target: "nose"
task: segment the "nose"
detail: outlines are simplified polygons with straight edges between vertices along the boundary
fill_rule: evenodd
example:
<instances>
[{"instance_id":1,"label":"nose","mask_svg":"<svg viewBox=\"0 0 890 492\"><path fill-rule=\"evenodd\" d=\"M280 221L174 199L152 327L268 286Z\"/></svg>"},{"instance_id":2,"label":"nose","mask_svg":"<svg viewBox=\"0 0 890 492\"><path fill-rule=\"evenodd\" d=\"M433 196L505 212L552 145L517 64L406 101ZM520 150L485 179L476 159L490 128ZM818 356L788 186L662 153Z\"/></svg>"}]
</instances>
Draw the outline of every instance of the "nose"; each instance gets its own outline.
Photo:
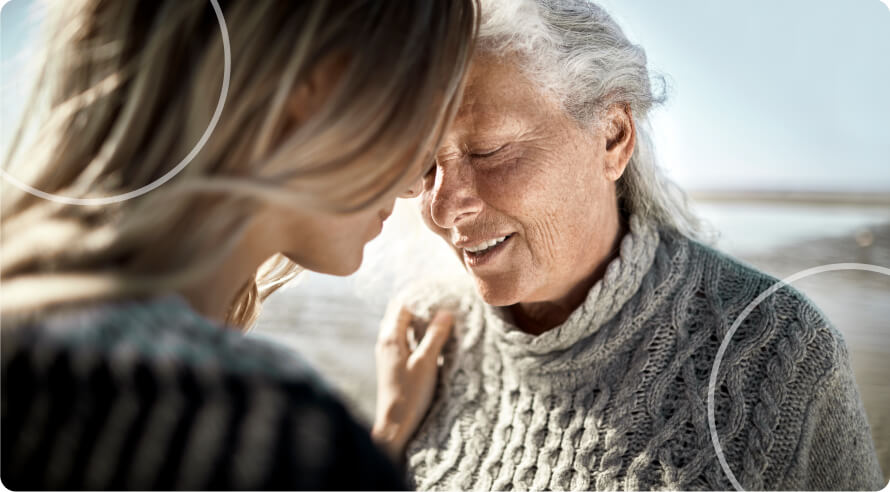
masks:
<instances>
[{"instance_id":1,"label":"nose","mask_svg":"<svg viewBox=\"0 0 890 492\"><path fill-rule=\"evenodd\" d=\"M401 198L410 199L419 196L423 189L423 179L422 177L417 180L407 189L398 196Z\"/></svg>"},{"instance_id":2,"label":"nose","mask_svg":"<svg viewBox=\"0 0 890 492\"><path fill-rule=\"evenodd\" d=\"M437 165L435 184L430 192L429 205L430 217L435 224L442 228L450 228L475 217L482 210L483 202L478 195L475 184L475 178L471 169L465 164L453 162L448 165Z\"/></svg>"}]
</instances>

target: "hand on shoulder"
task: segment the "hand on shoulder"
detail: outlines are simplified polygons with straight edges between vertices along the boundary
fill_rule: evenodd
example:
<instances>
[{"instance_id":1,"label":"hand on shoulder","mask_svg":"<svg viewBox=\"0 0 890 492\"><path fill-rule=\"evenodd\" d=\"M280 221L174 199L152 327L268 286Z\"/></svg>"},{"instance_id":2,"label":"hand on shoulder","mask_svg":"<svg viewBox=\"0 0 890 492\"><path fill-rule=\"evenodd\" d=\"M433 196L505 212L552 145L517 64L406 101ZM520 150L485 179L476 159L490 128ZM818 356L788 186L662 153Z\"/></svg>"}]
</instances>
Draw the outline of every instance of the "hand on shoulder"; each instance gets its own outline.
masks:
<instances>
[{"instance_id":1,"label":"hand on shoulder","mask_svg":"<svg viewBox=\"0 0 890 492\"><path fill-rule=\"evenodd\" d=\"M439 357L443 346L450 336L453 324L453 315L448 310L438 310L422 333L417 333L415 317L401 302L392 302L382 322L376 346L377 382L377 397L376 414L372 434L375 442L387 451L394 460L401 461L406 443L416 430L431 404L436 384ZM416 346L412 347L409 333L413 334Z\"/></svg>"}]
</instances>

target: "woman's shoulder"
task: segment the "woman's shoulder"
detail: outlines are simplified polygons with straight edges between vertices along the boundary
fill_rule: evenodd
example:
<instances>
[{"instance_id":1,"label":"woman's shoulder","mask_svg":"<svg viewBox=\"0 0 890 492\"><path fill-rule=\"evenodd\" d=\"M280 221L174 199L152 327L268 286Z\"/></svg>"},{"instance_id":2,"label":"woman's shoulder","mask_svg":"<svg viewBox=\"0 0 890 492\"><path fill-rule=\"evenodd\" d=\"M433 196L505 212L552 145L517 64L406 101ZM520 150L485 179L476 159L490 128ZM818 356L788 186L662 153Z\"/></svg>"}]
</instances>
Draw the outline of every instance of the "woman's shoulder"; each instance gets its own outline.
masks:
<instances>
[{"instance_id":1,"label":"woman's shoulder","mask_svg":"<svg viewBox=\"0 0 890 492\"><path fill-rule=\"evenodd\" d=\"M203 373L217 372L221 375L284 380L295 378L315 383L318 379L314 372L296 353L257 337L247 336L234 329L208 319L195 312L180 296L168 295L148 299L111 301L62 310L31 319L3 330L4 355L15 349L40 352L44 354L63 353L85 360L102 359L117 364L142 363L159 369L188 369Z\"/></svg>"},{"instance_id":2,"label":"woman's shoulder","mask_svg":"<svg viewBox=\"0 0 890 492\"><path fill-rule=\"evenodd\" d=\"M727 387L715 393L715 408L719 419L722 397L725 422L736 408L750 408L749 442L742 452L759 459L770 456L774 463L784 463L781 471L769 470L765 473L774 483L787 484L777 488L822 489L871 487L865 483L880 483L880 475L852 368L849 351L843 336L827 315L805 294L787 282L712 247L687 238L689 260L685 275L690 281L675 300L675 306L681 304L692 314L688 340L702 340L695 357L706 363L703 368L719 363L718 388ZM740 428L736 435L743 436L747 432ZM698 337L695 330L706 330Z\"/></svg>"},{"instance_id":3,"label":"woman's shoulder","mask_svg":"<svg viewBox=\"0 0 890 492\"><path fill-rule=\"evenodd\" d=\"M34 438L38 451L56 449L66 432L82 432L85 457L90 457L79 472L76 467L56 473L59 488L271 488L350 489L367 482L388 488L401 486L397 472L372 443L368 434L315 372L295 354L272 343L225 328L197 314L179 297L165 297L142 301L122 301L62 312L13 326L4 326L2 331L3 397L17 395L3 412L4 429L21 429L4 435L4 449L14 449L17 461L4 468L4 481L12 480L26 488L47 486L31 468L44 466L25 457L25 440ZM31 421L46 407L64 412L49 419L59 418L64 427L41 426ZM126 443L110 438L122 425L129 429ZM103 463L114 463L111 476L98 473ZM160 451L169 467L149 458ZM22 434L32 428L39 433L31 437ZM65 408L79 408L76 414L64 413Z\"/></svg>"},{"instance_id":4,"label":"woman's shoulder","mask_svg":"<svg viewBox=\"0 0 890 492\"><path fill-rule=\"evenodd\" d=\"M716 248L693 239L685 238L688 260L685 276L697 284L686 292L702 301L719 322L712 326L723 335L735 325L732 341L734 346L738 342L772 344L777 356L785 358L806 359L826 371L835 370L843 366L848 356L844 338L825 313L805 294L791 284Z\"/></svg>"}]
</instances>

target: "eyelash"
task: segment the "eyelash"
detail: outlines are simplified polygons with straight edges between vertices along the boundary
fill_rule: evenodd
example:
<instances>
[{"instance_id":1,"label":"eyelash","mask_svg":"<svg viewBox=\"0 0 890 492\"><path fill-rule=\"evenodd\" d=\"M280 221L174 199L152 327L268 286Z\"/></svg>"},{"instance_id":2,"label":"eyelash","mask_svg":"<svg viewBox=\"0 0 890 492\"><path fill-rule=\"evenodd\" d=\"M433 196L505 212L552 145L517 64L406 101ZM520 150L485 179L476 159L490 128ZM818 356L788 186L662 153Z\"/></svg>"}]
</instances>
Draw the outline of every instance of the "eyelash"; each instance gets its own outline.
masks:
<instances>
[{"instance_id":1,"label":"eyelash","mask_svg":"<svg viewBox=\"0 0 890 492\"><path fill-rule=\"evenodd\" d=\"M468 157L475 159L483 159L491 157L502 150L507 146L505 144L490 151L482 153L470 153ZM426 172L423 176L424 180L425 179L431 176L435 173L437 165L436 161L433 161Z\"/></svg>"},{"instance_id":2,"label":"eyelash","mask_svg":"<svg viewBox=\"0 0 890 492\"><path fill-rule=\"evenodd\" d=\"M497 153L503 149L504 149L505 145L496 148L492 150L487 152L477 153L472 153L471 152L470 157L475 158L485 158L490 157Z\"/></svg>"}]
</instances>

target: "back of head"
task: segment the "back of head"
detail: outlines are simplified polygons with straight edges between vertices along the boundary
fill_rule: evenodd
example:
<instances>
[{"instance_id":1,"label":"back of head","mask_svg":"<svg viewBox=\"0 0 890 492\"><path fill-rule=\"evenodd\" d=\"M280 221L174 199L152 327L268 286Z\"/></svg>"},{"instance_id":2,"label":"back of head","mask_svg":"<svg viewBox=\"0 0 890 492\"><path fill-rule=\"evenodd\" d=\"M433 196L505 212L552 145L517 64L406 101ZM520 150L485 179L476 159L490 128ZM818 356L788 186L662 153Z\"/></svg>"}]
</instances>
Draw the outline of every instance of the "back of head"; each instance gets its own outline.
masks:
<instances>
[{"instance_id":1,"label":"back of head","mask_svg":"<svg viewBox=\"0 0 890 492\"><path fill-rule=\"evenodd\" d=\"M57 304L114 297L150 295L174 289L211 270L239 243L251 216L268 203L342 211L357 210L406 181L434 147L453 110L474 38L476 7L472 0L433 0L421 2L353 0L318 1L176 0L73 0L51 4L46 47L36 88L3 166L9 174L50 199L2 183L2 271L4 312L37 310ZM288 117L290 96L316 67L336 59L341 74L324 105L305 121L295 123ZM255 318L257 302L299 269L279 256L257 273L268 289L250 280L230 313L230 321L244 324ZM121 200L107 199L150 188L169 179L149 192ZM227 53L231 58L230 74L225 71Z\"/></svg>"}]
</instances>

